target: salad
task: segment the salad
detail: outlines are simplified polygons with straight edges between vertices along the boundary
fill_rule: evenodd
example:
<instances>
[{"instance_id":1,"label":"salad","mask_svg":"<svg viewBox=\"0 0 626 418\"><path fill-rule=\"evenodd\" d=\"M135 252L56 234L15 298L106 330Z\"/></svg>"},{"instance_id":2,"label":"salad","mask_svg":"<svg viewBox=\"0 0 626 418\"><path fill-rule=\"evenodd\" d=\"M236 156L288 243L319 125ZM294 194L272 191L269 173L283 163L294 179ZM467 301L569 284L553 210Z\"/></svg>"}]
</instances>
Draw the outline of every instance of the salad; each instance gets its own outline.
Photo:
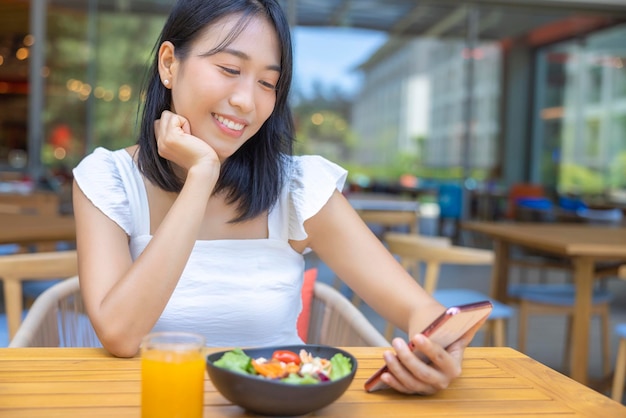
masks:
<instances>
[{"instance_id":1,"label":"salad","mask_svg":"<svg viewBox=\"0 0 626 418\"><path fill-rule=\"evenodd\" d=\"M330 360L325 358L315 357L304 349L297 353L287 350L275 350L270 360L262 357L254 359L245 354L242 349L237 348L225 353L221 358L214 362L215 366L227 369L232 371L293 384L315 384L327 381L337 380L349 374L352 370L352 365L349 358L340 353L335 354Z\"/></svg>"}]
</instances>

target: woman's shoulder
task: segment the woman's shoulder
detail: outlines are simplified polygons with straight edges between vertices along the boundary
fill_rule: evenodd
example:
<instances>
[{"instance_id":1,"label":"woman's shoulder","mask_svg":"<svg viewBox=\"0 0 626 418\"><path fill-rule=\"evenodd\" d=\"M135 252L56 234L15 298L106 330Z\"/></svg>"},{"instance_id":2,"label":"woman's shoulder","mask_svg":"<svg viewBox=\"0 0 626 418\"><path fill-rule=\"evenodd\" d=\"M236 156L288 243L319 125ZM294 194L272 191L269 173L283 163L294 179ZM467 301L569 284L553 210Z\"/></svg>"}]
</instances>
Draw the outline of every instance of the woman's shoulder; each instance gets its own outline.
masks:
<instances>
[{"instance_id":1,"label":"woman's shoulder","mask_svg":"<svg viewBox=\"0 0 626 418\"><path fill-rule=\"evenodd\" d=\"M113 171L117 171L120 165L128 165L134 162L133 160L131 148L124 148L112 150L102 147L97 147L90 153L84 156L73 170L75 174L87 170L91 171L96 170L104 171L108 172Z\"/></svg>"},{"instance_id":2,"label":"woman's shoulder","mask_svg":"<svg viewBox=\"0 0 626 418\"><path fill-rule=\"evenodd\" d=\"M320 211L336 190L342 191L347 177L347 171L338 165L319 155L291 156L291 171L288 177L289 227L289 239L296 240L304 240L307 236L303 223Z\"/></svg>"},{"instance_id":3,"label":"woman's shoulder","mask_svg":"<svg viewBox=\"0 0 626 418\"><path fill-rule=\"evenodd\" d=\"M334 177L347 175L347 171L339 165L320 155L298 155L296 156L291 156L289 162L291 172L291 176L298 176L300 177L309 175L313 175L317 172L319 174L325 173Z\"/></svg>"},{"instance_id":4,"label":"woman's shoulder","mask_svg":"<svg viewBox=\"0 0 626 418\"><path fill-rule=\"evenodd\" d=\"M142 187L141 177L132 157L132 148L110 150L102 147L98 147L81 161L73 170L74 180L85 196L100 210L124 229L128 235L132 232L132 217L131 208L137 207L136 202L140 202L143 197L141 193Z\"/></svg>"},{"instance_id":5,"label":"woman's shoulder","mask_svg":"<svg viewBox=\"0 0 626 418\"><path fill-rule=\"evenodd\" d=\"M98 147L84 157L82 161L97 161L126 160L133 160L133 156L137 147L138 146L130 146L132 147L121 148L112 150L104 147Z\"/></svg>"}]
</instances>

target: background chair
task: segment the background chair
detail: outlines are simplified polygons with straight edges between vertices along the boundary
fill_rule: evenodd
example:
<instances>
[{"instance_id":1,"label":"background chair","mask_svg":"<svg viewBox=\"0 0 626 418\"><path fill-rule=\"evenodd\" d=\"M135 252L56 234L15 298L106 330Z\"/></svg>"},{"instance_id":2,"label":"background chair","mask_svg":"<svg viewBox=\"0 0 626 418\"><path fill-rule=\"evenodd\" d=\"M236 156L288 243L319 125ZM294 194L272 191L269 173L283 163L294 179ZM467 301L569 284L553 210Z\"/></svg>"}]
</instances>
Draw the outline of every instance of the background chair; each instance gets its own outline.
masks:
<instances>
[{"instance_id":1,"label":"background chair","mask_svg":"<svg viewBox=\"0 0 626 418\"><path fill-rule=\"evenodd\" d=\"M563 367L566 368L569 362L571 347L571 339L576 287L571 284L541 284L535 285L523 284L518 286L512 285L509 289L509 294L519 302L518 319L518 350L522 352L526 351L528 320L531 315L565 315L567 320L563 360ZM603 370L606 375L610 372L610 346L609 337L610 303L613 295L608 291L600 287L595 287L592 299L592 315L599 316L601 321L602 357Z\"/></svg>"},{"instance_id":2,"label":"background chair","mask_svg":"<svg viewBox=\"0 0 626 418\"><path fill-rule=\"evenodd\" d=\"M23 313L24 298L23 287L24 282L36 280L47 280L72 277L78 273L76 250L50 252L17 254L0 256L0 277L3 282L4 290L4 298L9 339L13 337L17 331L20 324Z\"/></svg>"},{"instance_id":3,"label":"background chair","mask_svg":"<svg viewBox=\"0 0 626 418\"><path fill-rule=\"evenodd\" d=\"M86 314L80 293L78 277L73 277L53 286L44 292L36 300L12 341L8 347L97 347L101 345ZM340 293L327 284L316 281L312 298L307 340L308 344L324 344L338 346L388 346L389 343L356 307Z\"/></svg>"},{"instance_id":4,"label":"background chair","mask_svg":"<svg viewBox=\"0 0 626 418\"><path fill-rule=\"evenodd\" d=\"M505 216L509 219L515 219L518 205L518 200L521 198L543 198L547 196L544 188L541 184L525 183L516 183L510 186L507 201L507 208Z\"/></svg>"},{"instance_id":5,"label":"background chair","mask_svg":"<svg viewBox=\"0 0 626 418\"><path fill-rule=\"evenodd\" d=\"M618 353L616 359L615 372L612 385L611 398L617 402L621 402L624 390L624 385L626 378L626 323L616 325L615 332L619 339ZM621 279L626 280L626 264L620 267L618 274Z\"/></svg>"},{"instance_id":6,"label":"background chair","mask_svg":"<svg viewBox=\"0 0 626 418\"><path fill-rule=\"evenodd\" d=\"M419 213L415 211L383 210L357 210L357 212L365 223L378 225L383 228L383 233L397 227L406 227L412 233L418 233Z\"/></svg>"},{"instance_id":7,"label":"background chair","mask_svg":"<svg viewBox=\"0 0 626 418\"><path fill-rule=\"evenodd\" d=\"M321 282L316 282L314 288L313 299L311 303L311 310L307 343L312 344L321 344L337 346L390 346L389 342L369 321L358 308L353 305L349 300L333 287Z\"/></svg>"},{"instance_id":8,"label":"background chair","mask_svg":"<svg viewBox=\"0 0 626 418\"><path fill-rule=\"evenodd\" d=\"M443 305L450 306L486 300L490 300L495 306L486 323L486 333L485 344L491 342L496 346L505 346L506 321L513 316L514 311L511 307L494 300L483 293L469 288L441 289L437 288L441 266L447 264L492 266L494 258L493 251L449 245L435 245L422 237L408 234L388 233L384 238L391 252L400 257L401 264L420 282L418 273L422 262L426 265L423 283L424 289ZM393 327L388 326L385 335L389 340L394 333Z\"/></svg>"},{"instance_id":9,"label":"background chair","mask_svg":"<svg viewBox=\"0 0 626 418\"><path fill-rule=\"evenodd\" d=\"M611 398L617 402L621 402L624 390L624 384L626 377L626 323L616 325L615 332L619 339L618 353L616 359L615 372L612 385Z\"/></svg>"},{"instance_id":10,"label":"background chair","mask_svg":"<svg viewBox=\"0 0 626 418\"><path fill-rule=\"evenodd\" d=\"M509 287L508 292L511 299L519 303L518 349L524 353L526 349L527 329L529 315L566 315L566 327L565 352L563 356L563 368L567 368L569 361L572 320L575 302L576 289L571 280L571 275L573 268L570 260L547 254L523 252L523 256L510 263L525 268L538 268L540 272L539 283L530 283L524 276L520 282ZM592 297L592 314L600 317L601 324L602 354L603 370L607 375L610 371L610 336L609 332L610 304L613 296L607 289L603 279L616 276L619 263L609 262L598 263L595 269L595 276L600 279L594 289ZM590 209L585 206L577 206L576 213L579 218L578 222L613 224L620 224L623 214L618 210L610 210ZM556 268L566 273L565 283L548 283L544 272ZM554 220L551 217L542 220L550 222Z\"/></svg>"},{"instance_id":11,"label":"background chair","mask_svg":"<svg viewBox=\"0 0 626 418\"><path fill-rule=\"evenodd\" d=\"M9 347L102 347L86 314L80 292L78 276L74 276L54 285L45 291L36 299L15 336L10 342Z\"/></svg>"}]
</instances>

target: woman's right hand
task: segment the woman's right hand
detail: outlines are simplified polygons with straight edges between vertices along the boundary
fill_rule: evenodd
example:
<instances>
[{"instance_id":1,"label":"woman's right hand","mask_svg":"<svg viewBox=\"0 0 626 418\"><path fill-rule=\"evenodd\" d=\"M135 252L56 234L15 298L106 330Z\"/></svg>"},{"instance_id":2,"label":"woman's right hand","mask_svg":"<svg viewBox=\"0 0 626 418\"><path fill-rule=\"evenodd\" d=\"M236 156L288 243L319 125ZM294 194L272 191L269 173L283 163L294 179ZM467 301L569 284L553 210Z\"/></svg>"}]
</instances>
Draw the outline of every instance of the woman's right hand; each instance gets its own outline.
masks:
<instances>
[{"instance_id":1,"label":"woman's right hand","mask_svg":"<svg viewBox=\"0 0 626 418\"><path fill-rule=\"evenodd\" d=\"M162 112L161 119L155 120L155 133L159 155L184 169L188 172L192 167L205 164L213 168L217 167L219 172L220 163L217 154L211 146L200 138L191 135L190 125L187 119L182 116L166 110Z\"/></svg>"}]
</instances>

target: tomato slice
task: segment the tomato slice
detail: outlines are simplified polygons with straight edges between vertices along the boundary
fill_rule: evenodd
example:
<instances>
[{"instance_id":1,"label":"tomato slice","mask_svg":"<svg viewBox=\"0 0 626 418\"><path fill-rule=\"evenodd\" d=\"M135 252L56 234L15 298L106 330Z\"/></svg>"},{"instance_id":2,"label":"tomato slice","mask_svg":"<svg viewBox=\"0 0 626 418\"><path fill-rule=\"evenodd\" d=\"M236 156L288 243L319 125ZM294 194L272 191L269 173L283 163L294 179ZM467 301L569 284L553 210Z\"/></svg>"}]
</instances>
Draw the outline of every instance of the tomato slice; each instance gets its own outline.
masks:
<instances>
[{"instance_id":1,"label":"tomato slice","mask_svg":"<svg viewBox=\"0 0 626 418\"><path fill-rule=\"evenodd\" d=\"M273 359L287 364L292 363L299 365L301 361L299 355L294 352L287 350L278 350L273 353L272 358Z\"/></svg>"}]
</instances>

